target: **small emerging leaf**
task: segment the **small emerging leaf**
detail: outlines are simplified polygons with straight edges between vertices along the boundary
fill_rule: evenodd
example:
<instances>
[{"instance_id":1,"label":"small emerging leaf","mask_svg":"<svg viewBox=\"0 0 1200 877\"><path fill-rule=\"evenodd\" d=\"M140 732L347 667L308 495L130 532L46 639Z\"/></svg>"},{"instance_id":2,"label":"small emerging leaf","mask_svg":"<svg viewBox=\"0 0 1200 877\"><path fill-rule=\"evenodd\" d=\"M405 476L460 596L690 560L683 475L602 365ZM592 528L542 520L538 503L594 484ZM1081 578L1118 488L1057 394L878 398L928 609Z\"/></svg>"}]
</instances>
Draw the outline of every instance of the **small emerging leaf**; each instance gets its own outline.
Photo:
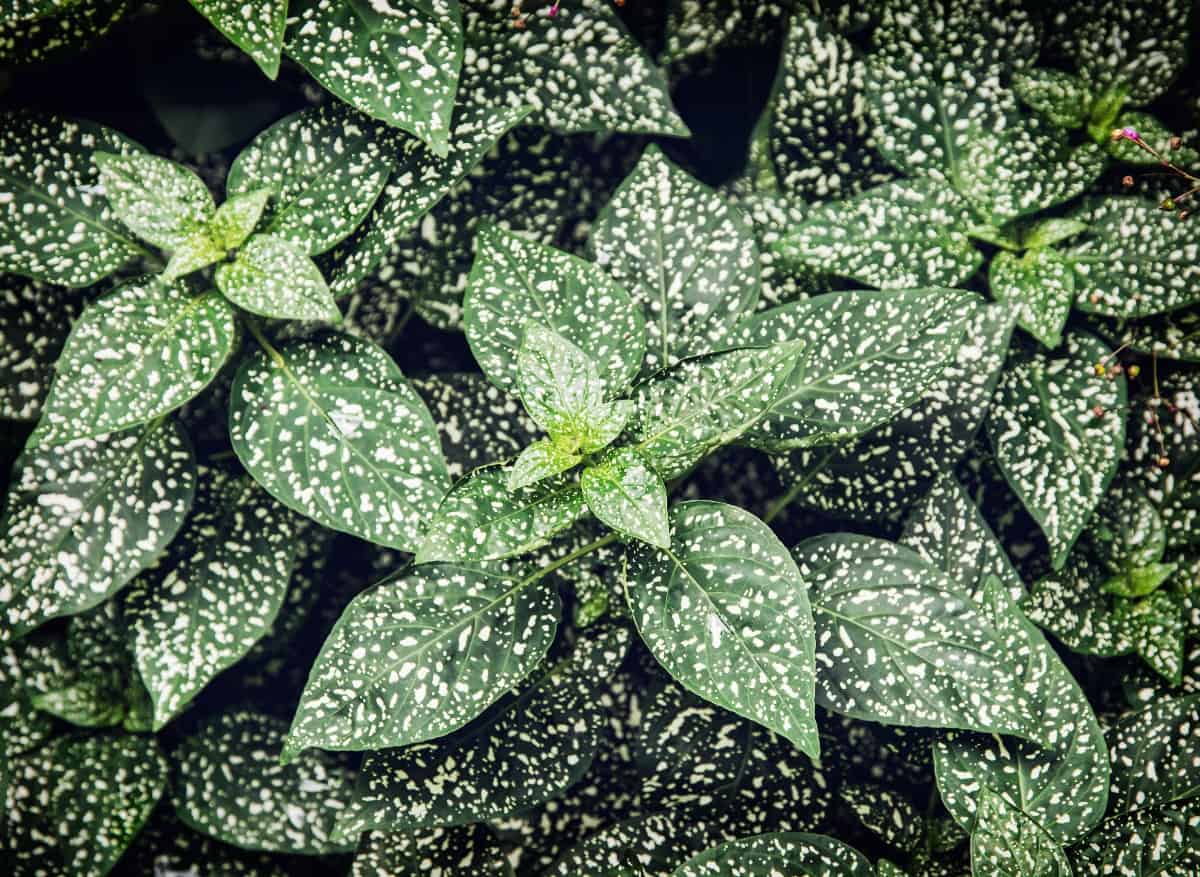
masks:
<instances>
[{"instance_id":1,"label":"small emerging leaf","mask_svg":"<svg viewBox=\"0 0 1200 877\"><path fill-rule=\"evenodd\" d=\"M671 542L667 511L667 493L662 480L637 451L630 448L620 448L584 470L580 483L584 499L590 511L602 522L623 535L630 536L665 550L670 548Z\"/></svg>"},{"instance_id":2,"label":"small emerging leaf","mask_svg":"<svg viewBox=\"0 0 1200 877\"><path fill-rule=\"evenodd\" d=\"M167 159L140 153L122 155L98 152L91 158L100 171L100 182L109 201L120 220L141 238L162 249L172 250L183 243L191 234L204 228L215 212L212 196L204 182L194 173Z\"/></svg>"},{"instance_id":3,"label":"small emerging leaf","mask_svg":"<svg viewBox=\"0 0 1200 877\"><path fill-rule=\"evenodd\" d=\"M221 265L215 273L215 284L227 298L252 313L282 319L317 320L333 323L341 321L341 313L320 271L300 247L283 238L268 234L259 234L254 236L239 250L233 262Z\"/></svg>"},{"instance_id":4,"label":"small emerging leaf","mask_svg":"<svg viewBox=\"0 0 1200 877\"><path fill-rule=\"evenodd\" d=\"M539 439L524 449L513 463L509 470L508 489L512 493L550 477L560 474L573 468L583 460L582 455L568 451L551 439Z\"/></svg>"}]
</instances>

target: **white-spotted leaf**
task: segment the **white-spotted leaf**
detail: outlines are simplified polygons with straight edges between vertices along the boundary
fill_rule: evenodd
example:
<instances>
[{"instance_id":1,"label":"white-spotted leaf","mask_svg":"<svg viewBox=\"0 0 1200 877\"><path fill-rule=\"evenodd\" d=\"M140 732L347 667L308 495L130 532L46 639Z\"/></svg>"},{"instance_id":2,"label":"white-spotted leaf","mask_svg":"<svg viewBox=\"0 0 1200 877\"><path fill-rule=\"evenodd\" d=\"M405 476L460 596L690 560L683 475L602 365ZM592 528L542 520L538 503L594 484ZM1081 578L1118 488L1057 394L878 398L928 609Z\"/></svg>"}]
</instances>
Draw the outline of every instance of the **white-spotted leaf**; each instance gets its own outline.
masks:
<instances>
[{"instance_id":1,"label":"white-spotted leaf","mask_svg":"<svg viewBox=\"0 0 1200 877\"><path fill-rule=\"evenodd\" d=\"M1063 849L1043 827L999 795L986 788L982 790L971 839L971 858L972 874L981 877L1071 877L1072 870Z\"/></svg>"},{"instance_id":2,"label":"white-spotted leaf","mask_svg":"<svg viewBox=\"0 0 1200 877\"><path fill-rule=\"evenodd\" d=\"M248 54L268 78L275 79L279 71L288 6L288 0L258 0L253 5L237 0L189 0L193 6L232 42Z\"/></svg>"},{"instance_id":3,"label":"white-spotted leaf","mask_svg":"<svg viewBox=\"0 0 1200 877\"><path fill-rule=\"evenodd\" d=\"M0 279L0 418L28 422L39 418L52 378L54 365L70 331L71 325L78 317L84 305L79 296L64 288L47 285L15 275Z\"/></svg>"},{"instance_id":4,"label":"white-spotted leaf","mask_svg":"<svg viewBox=\"0 0 1200 877\"><path fill-rule=\"evenodd\" d=\"M582 462L583 456L559 445L549 439L540 439L533 442L521 451L508 470L508 490L512 493L535 484L547 478L566 472Z\"/></svg>"},{"instance_id":5,"label":"white-spotted leaf","mask_svg":"<svg viewBox=\"0 0 1200 877\"><path fill-rule=\"evenodd\" d=\"M787 874L793 877L873 877L874 871L868 860L854 849L831 837L804 833L778 833L760 835L726 843L691 859L673 872L671 877L703 877L708 874L717 877L757 877L761 875Z\"/></svg>"},{"instance_id":6,"label":"white-spotted leaf","mask_svg":"<svg viewBox=\"0 0 1200 877\"><path fill-rule=\"evenodd\" d=\"M214 279L217 286L230 301L251 312L272 318L333 322L341 321L341 313L321 273L302 248L288 240L272 234L257 234L239 249L233 261L221 265L215 272Z\"/></svg>"},{"instance_id":7,"label":"white-spotted leaf","mask_svg":"<svg viewBox=\"0 0 1200 877\"><path fill-rule=\"evenodd\" d=\"M993 258L989 267L989 288L997 301L1009 303L1016 312L1018 324L1049 349L1054 349L1061 343L1063 330L1075 296L1075 277L1072 267L1052 249L1032 249L1020 257L1002 250Z\"/></svg>"},{"instance_id":8,"label":"white-spotted leaf","mask_svg":"<svg viewBox=\"0 0 1200 877\"><path fill-rule=\"evenodd\" d=\"M215 212L213 198L204 182L193 172L167 159L142 153L118 154L95 152L91 159L99 170L99 180L103 193L121 221L139 237L162 249L172 250L195 232L204 228Z\"/></svg>"},{"instance_id":9,"label":"white-spotted leaf","mask_svg":"<svg viewBox=\"0 0 1200 877\"><path fill-rule=\"evenodd\" d=\"M667 509L667 492L661 478L637 451L631 448L620 448L585 469L580 480L583 498L591 512L603 523L625 536L641 540L664 550L669 550L671 546Z\"/></svg>"}]
</instances>

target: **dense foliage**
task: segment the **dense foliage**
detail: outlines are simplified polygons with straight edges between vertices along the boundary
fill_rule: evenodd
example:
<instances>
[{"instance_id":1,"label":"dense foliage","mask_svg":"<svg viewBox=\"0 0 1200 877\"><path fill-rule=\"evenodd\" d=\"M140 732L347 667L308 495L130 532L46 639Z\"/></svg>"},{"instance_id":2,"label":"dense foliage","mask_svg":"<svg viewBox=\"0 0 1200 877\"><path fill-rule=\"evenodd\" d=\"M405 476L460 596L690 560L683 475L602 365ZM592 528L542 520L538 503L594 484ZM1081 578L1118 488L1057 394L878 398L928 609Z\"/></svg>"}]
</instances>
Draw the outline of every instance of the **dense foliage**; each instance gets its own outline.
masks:
<instances>
[{"instance_id":1,"label":"dense foliage","mask_svg":"<svg viewBox=\"0 0 1200 877\"><path fill-rule=\"evenodd\" d=\"M1188 64L1200 15L1188 0L874 0L870 2L523 0L173 0L0 0L0 449L10 470L0 534L0 861L11 875L822 875L1195 877L1200 864L1200 227L1189 215L1200 166L1200 68Z\"/></svg>"}]
</instances>

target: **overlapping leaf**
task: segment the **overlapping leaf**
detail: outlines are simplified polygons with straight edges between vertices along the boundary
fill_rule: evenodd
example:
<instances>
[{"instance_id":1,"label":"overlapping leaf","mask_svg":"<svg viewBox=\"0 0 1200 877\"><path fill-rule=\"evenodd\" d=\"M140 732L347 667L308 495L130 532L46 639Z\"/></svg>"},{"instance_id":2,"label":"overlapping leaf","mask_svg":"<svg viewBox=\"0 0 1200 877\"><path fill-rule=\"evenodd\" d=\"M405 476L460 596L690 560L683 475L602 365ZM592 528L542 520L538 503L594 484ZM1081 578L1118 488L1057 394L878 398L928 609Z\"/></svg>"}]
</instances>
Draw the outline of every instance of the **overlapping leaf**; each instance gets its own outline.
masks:
<instances>
[{"instance_id":1,"label":"overlapping leaf","mask_svg":"<svg viewBox=\"0 0 1200 877\"><path fill-rule=\"evenodd\" d=\"M79 51L108 32L128 11L131 5L127 0L69 0L65 2L23 2L16 0L0 21L0 66L13 67L43 63L73 50Z\"/></svg>"},{"instance_id":2,"label":"overlapping leaf","mask_svg":"<svg viewBox=\"0 0 1200 877\"><path fill-rule=\"evenodd\" d=\"M237 253L233 261L220 265L214 275L215 284L229 300L250 312L279 319L318 320L335 323L341 320L341 314L323 276L301 248L291 241L271 234L260 234L252 237Z\"/></svg>"},{"instance_id":3,"label":"overlapping leaf","mask_svg":"<svg viewBox=\"0 0 1200 877\"><path fill-rule=\"evenodd\" d=\"M37 420L51 382L54 364L69 333L72 321L78 318L84 304L80 298L64 289L11 275L0 279L0 419L25 421Z\"/></svg>"},{"instance_id":4,"label":"overlapping leaf","mask_svg":"<svg viewBox=\"0 0 1200 877\"><path fill-rule=\"evenodd\" d=\"M1112 782L1108 811L1111 816L1184 800L1200 795L1200 743L1196 738L1196 730L1200 725L1200 696L1194 695L1188 697L1164 698L1135 713L1124 716L1109 729L1108 746L1111 760Z\"/></svg>"},{"instance_id":5,"label":"overlapping leaf","mask_svg":"<svg viewBox=\"0 0 1200 877\"><path fill-rule=\"evenodd\" d=\"M190 0L193 6L227 37L250 56L268 78L274 79L278 74L281 58L288 5L287 0L264 0L252 6L233 0Z\"/></svg>"},{"instance_id":6,"label":"overlapping leaf","mask_svg":"<svg viewBox=\"0 0 1200 877\"><path fill-rule=\"evenodd\" d=\"M632 537L664 549L669 549L671 544L667 511L667 491L661 478L638 452L630 448L620 448L589 467L582 474L580 485L584 499L590 511L602 522L623 535Z\"/></svg>"},{"instance_id":7,"label":"overlapping leaf","mask_svg":"<svg viewBox=\"0 0 1200 877\"><path fill-rule=\"evenodd\" d=\"M874 872L868 860L854 849L829 836L798 833L778 833L761 835L727 843L694 857L673 872L672 877L700 877L704 875L726 875L730 877L749 877L776 872L781 868L787 868L786 873L803 877L872 877Z\"/></svg>"},{"instance_id":8,"label":"overlapping leaf","mask_svg":"<svg viewBox=\"0 0 1200 877\"><path fill-rule=\"evenodd\" d=\"M192 171L164 158L137 152L118 154L96 151L91 160L99 169L99 182L105 196L121 222L141 238L160 248L174 250L193 234L203 229L215 213L213 197L202 179Z\"/></svg>"},{"instance_id":9,"label":"overlapping leaf","mask_svg":"<svg viewBox=\"0 0 1200 877\"><path fill-rule=\"evenodd\" d=\"M998 795L985 788L981 794L971 839L971 855L972 875L983 877L1071 877L1072 871L1066 856L1059 844L1036 822Z\"/></svg>"},{"instance_id":10,"label":"overlapping leaf","mask_svg":"<svg viewBox=\"0 0 1200 877\"><path fill-rule=\"evenodd\" d=\"M1034 249L1019 257L1009 252L1001 251L991 261L989 269L989 288L996 299L1010 304L1016 312L1018 324L1049 349L1056 348L1062 341L1062 331L1075 296L1075 276L1071 266L1051 249Z\"/></svg>"},{"instance_id":11,"label":"overlapping leaf","mask_svg":"<svg viewBox=\"0 0 1200 877\"><path fill-rule=\"evenodd\" d=\"M270 351L262 350L243 361L231 391L230 438L241 463L277 500L325 525L375 542L410 551L418 546L421 527L446 489L448 477L437 434L427 408L385 352L369 342L333 333L323 333ZM337 481L327 476L332 468L341 474Z\"/></svg>"},{"instance_id":12,"label":"overlapping leaf","mask_svg":"<svg viewBox=\"0 0 1200 877\"><path fill-rule=\"evenodd\" d=\"M533 573L507 566L469 567L447 563L418 566L406 575L377 585L351 601L327 639L315 663L288 736L285 758L309 747L357 750L397 747L442 736L467 724L535 668L554 638L560 611L558 595Z\"/></svg>"}]
</instances>

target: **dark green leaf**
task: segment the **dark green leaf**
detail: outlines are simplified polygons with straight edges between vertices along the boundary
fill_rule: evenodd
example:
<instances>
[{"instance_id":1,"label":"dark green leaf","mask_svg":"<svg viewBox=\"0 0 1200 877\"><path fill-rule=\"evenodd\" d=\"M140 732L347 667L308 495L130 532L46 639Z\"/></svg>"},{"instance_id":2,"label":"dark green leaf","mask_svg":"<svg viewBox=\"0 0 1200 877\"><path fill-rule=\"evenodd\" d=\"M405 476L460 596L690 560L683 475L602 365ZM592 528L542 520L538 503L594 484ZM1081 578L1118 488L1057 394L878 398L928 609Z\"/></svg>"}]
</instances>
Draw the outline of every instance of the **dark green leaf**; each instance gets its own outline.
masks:
<instances>
[{"instance_id":1,"label":"dark green leaf","mask_svg":"<svg viewBox=\"0 0 1200 877\"><path fill-rule=\"evenodd\" d=\"M630 448L620 448L584 470L580 483L584 499L590 511L602 522L624 536L632 537L665 550L670 549L671 543L667 512L667 491L661 478L637 451Z\"/></svg>"},{"instance_id":2,"label":"dark green leaf","mask_svg":"<svg viewBox=\"0 0 1200 877\"><path fill-rule=\"evenodd\" d=\"M1039 824L1000 796L985 788L981 794L974 828L971 837L971 860L973 877L1071 877L1071 867L1061 847Z\"/></svg>"},{"instance_id":3,"label":"dark green leaf","mask_svg":"<svg viewBox=\"0 0 1200 877\"><path fill-rule=\"evenodd\" d=\"M139 237L160 248L173 250L194 233L203 229L215 213L213 198L204 182L193 172L169 160L142 153L116 154L96 151L91 158L99 170L99 182L108 201L121 221Z\"/></svg>"},{"instance_id":4,"label":"dark green leaf","mask_svg":"<svg viewBox=\"0 0 1200 877\"><path fill-rule=\"evenodd\" d=\"M1200 795L1200 744L1196 732L1200 725L1200 695L1187 697L1165 698L1138 712L1125 715L1108 730L1108 746L1111 760L1112 782L1108 815L1113 816L1179 801Z\"/></svg>"},{"instance_id":5,"label":"dark green leaf","mask_svg":"<svg viewBox=\"0 0 1200 877\"><path fill-rule=\"evenodd\" d=\"M777 833L760 835L727 843L694 857L674 871L672 877L700 877L704 875L718 875L722 877L756 877L784 873L798 877L873 877L873 869L867 859L854 849L831 837L799 833Z\"/></svg>"},{"instance_id":6,"label":"dark green leaf","mask_svg":"<svg viewBox=\"0 0 1200 877\"><path fill-rule=\"evenodd\" d=\"M229 39L250 56L268 78L274 79L279 71L288 6L288 0L261 0L255 5L246 4L240 0L189 0L195 8Z\"/></svg>"},{"instance_id":7,"label":"dark green leaf","mask_svg":"<svg viewBox=\"0 0 1200 877\"><path fill-rule=\"evenodd\" d=\"M1062 341L1062 331L1075 296L1074 271L1053 249L1032 249L1020 257L1008 252L1000 252L993 259L989 268L989 287L994 297L1001 302L1007 302L1016 312L1018 324L1049 349L1056 348Z\"/></svg>"},{"instance_id":8,"label":"dark green leaf","mask_svg":"<svg viewBox=\"0 0 1200 877\"><path fill-rule=\"evenodd\" d=\"M32 421L39 417L51 382L54 364L68 336L72 322L77 319L84 305L79 296L66 289L11 275L0 279L0 418L7 420Z\"/></svg>"}]
</instances>

